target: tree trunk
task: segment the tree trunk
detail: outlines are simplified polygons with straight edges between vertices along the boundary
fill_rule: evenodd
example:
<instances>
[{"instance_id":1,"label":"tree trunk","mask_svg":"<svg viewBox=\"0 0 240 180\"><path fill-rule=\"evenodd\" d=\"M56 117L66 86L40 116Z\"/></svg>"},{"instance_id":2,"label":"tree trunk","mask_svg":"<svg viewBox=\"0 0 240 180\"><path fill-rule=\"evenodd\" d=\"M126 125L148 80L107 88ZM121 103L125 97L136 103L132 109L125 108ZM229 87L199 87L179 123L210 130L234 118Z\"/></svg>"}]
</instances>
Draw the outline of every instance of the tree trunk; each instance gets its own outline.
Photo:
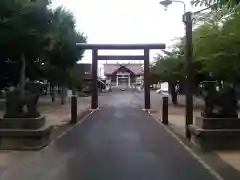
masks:
<instances>
[{"instance_id":1,"label":"tree trunk","mask_svg":"<svg viewBox=\"0 0 240 180\"><path fill-rule=\"evenodd\" d=\"M75 95L73 96L77 95L77 90L74 86L72 89L72 95Z\"/></svg>"},{"instance_id":2,"label":"tree trunk","mask_svg":"<svg viewBox=\"0 0 240 180\"><path fill-rule=\"evenodd\" d=\"M177 95L176 88L176 84L174 83L169 83L170 87L170 93L172 98L170 99L172 99L172 103L175 105L179 104L178 103Z\"/></svg>"},{"instance_id":3,"label":"tree trunk","mask_svg":"<svg viewBox=\"0 0 240 180\"><path fill-rule=\"evenodd\" d=\"M51 81L50 86L51 94L52 102L55 102L55 98L56 94L55 91L55 87L53 83Z\"/></svg>"},{"instance_id":4,"label":"tree trunk","mask_svg":"<svg viewBox=\"0 0 240 180\"><path fill-rule=\"evenodd\" d=\"M61 94L60 92L61 100L61 105L64 105L65 103L65 88L63 87L61 87Z\"/></svg>"},{"instance_id":5,"label":"tree trunk","mask_svg":"<svg viewBox=\"0 0 240 180\"><path fill-rule=\"evenodd\" d=\"M217 81L217 86L218 84L220 90L222 87L222 81Z\"/></svg>"},{"instance_id":6,"label":"tree trunk","mask_svg":"<svg viewBox=\"0 0 240 180\"><path fill-rule=\"evenodd\" d=\"M22 54L21 59L21 64L20 77L19 84L21 95L22 97L24 94L26 79L26 59L24 54Z\"/></svg>"}]
</instances>

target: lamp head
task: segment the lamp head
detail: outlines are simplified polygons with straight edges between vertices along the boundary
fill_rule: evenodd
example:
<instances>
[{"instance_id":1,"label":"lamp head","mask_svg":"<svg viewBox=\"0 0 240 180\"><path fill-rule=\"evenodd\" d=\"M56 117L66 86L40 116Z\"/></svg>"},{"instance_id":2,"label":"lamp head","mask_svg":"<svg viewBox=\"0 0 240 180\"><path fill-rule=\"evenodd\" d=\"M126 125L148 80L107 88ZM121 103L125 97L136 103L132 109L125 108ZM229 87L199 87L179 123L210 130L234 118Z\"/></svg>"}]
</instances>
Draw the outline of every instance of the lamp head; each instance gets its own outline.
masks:
<instances>
[{"instance_id":1,"label":"lamp head","mask_svg":"<svg viewBox=\"0 0 240 180\"><path fill-rule=\"evenodd\" d=\"M161 4L164 8L165 12L168 8L168 6L172 4L172 0L162 0L164 1L160 1L159 4Z\"/></svg>"}]
</instances>

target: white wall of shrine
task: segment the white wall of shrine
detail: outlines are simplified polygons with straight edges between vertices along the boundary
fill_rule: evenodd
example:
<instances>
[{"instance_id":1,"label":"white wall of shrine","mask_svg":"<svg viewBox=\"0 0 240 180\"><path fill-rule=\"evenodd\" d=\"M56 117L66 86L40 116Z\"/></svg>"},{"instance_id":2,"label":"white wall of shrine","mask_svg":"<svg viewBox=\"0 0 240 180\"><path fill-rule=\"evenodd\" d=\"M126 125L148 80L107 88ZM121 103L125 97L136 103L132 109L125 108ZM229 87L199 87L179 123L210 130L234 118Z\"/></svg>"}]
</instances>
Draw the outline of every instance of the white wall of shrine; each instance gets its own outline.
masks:
<instances>
[{"instance_id":1,"label":"white wall of shrine","mask_svg":"<svg viewBox=\"0 0 240 180\"><path fill-rule=\"evenodd\" d=\"M130 73L124 72L125 73L119 72L118 72L114 78L115 79L111 79L111 76L110 76L106 79L106 83L109 85L113 86L114 87L128 87L130 88L134 86L139 86L143 85L143 76L141 76L131 77Z\"/></svg>"}]
</instances>

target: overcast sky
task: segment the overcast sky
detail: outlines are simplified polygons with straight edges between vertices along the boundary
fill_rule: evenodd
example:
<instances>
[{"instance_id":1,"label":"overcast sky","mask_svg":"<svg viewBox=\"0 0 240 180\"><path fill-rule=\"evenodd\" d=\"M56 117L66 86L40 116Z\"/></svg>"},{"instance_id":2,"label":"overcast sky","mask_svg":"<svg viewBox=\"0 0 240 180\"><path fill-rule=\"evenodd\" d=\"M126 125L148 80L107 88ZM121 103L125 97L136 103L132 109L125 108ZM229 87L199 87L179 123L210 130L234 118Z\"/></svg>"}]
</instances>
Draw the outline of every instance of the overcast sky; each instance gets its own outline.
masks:
<instances>
[{"instance_id":1,"label":"overcast sky","mask_svg":"<svg viewBox=\"0 0 240 180\"><path fill-rule=\"evenodd\" d=\"M169 46L174 38L184 35L184 26L182 22L183 5L179 3L173 3L166 12L163 7L159 4L159 0L52 0L53 6L54 8L58 6L62 5L73 12L76 18L77 28L79 31L83 31L88 38L88 43L165 43ZM143 52L123 52L115 51L111 52L99 52L102 54L123 54L127 55L132 54L140 54ZM86 51L82 62L91 62L91 52ZM150 56L151 60L161 51L152 51ZM187 10L192 10L190 4L190 0L185 0Z\"/></svg>"}]
</instances>

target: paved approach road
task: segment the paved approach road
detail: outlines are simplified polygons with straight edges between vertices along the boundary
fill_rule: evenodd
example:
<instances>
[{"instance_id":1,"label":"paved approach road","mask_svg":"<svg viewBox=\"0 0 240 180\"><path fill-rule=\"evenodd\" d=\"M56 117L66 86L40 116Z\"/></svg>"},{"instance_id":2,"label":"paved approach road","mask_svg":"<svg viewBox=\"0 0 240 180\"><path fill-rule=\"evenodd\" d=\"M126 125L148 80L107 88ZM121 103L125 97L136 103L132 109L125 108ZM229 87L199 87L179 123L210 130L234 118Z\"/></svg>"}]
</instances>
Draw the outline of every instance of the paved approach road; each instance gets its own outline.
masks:
<instances>
[{"instance_id":1,"label":"paved approach road","mask_svg":"<svg viewBox=\"0 0 240 180\"><path fill-rule=\"evenodd\" d=\"M51 145L36 155L29 162L23 162L22 166L9 171L0 175L0 180L11 180L15 179L22 180L216 180L188 151L160 125L155 121L146 113L141 111L140 105L131 92L119 92L108 95L107 100L100 110L89 117L81 124L78 125Z\"/></svg>"}]
</instances>

